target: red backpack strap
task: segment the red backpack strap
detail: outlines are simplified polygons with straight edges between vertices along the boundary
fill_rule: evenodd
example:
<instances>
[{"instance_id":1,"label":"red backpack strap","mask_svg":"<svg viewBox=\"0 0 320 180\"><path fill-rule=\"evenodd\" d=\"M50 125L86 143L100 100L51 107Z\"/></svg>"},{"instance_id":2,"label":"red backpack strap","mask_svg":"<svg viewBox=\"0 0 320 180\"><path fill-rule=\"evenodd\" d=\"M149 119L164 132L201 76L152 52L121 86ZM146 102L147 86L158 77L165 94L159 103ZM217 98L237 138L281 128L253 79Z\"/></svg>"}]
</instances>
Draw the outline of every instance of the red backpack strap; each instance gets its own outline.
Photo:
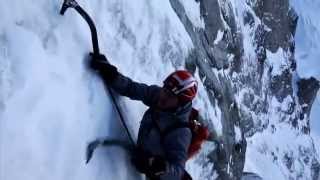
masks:
<instances>
[{"instance_id":1,"label":"red backpack strap","mask_svg":"<svg viewBox=\"0 0 320 180\"><path fill-rule=\"evenodd\" d=\"M198 130L194 133L193 138L188 151L188 159L192 158L195 155L199 152L203 143L208 139L209 135L209 131L207 127L201 126L200 126Z\"/></svg>"}]
</instances>

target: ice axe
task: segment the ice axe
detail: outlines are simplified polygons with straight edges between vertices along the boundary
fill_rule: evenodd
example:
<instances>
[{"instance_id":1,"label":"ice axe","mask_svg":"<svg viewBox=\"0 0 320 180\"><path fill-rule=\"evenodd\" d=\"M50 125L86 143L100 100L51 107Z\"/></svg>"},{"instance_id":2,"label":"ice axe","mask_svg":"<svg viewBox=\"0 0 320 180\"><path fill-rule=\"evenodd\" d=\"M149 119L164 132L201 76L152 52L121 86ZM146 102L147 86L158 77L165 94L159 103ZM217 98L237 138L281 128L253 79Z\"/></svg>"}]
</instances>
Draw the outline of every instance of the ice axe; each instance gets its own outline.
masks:
<instances>
[{"instance_id":1,"label":"ice axe","mask_svg":"<svg viewBox=\"0 0 320 180\"><path fill-rule=\"evenodd\" d=\"M100 55L99 45L96 27L93 21L86 11L75 1L77 0L64 0L64 2L60 11L60 15L64 15L66 11L70 8L74 8L84 19L86 21L90 28L92 41L93 49L93 54L96 55ZM120 121L122 125L125 129L127 135L132 145L135 146L135 142L131 135L127 125L126 126L125 120L121 112L120 106L118 104L115 97L116 97L115 94L110 87L106 86L106 88L110 95L114 106L116 110L119 115ZM98 144L93 144L91 148L92 149L94 150L96 146L100 145ZM93 156L92 155L93 151L89 151L89 157ZM89 162L90 158L89 159L89 160L87 158L87 163Z\"/></svg>"}]
</instances>

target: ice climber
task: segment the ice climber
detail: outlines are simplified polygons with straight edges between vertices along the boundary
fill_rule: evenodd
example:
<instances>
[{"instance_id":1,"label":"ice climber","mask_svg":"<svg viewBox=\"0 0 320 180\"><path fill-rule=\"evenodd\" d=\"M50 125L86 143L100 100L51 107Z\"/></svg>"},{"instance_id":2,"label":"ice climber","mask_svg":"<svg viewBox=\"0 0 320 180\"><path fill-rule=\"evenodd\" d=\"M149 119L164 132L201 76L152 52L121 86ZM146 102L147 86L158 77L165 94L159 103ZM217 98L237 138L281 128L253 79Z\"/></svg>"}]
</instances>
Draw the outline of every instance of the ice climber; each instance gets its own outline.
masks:
<instances>
[{"instance_id":1,"label":"ice climber","mask_svg":"<svg viewBox=\"0 0 320 180\"><path fill-rule=\"evenodd\" d=\"M91 55L90 67L100 75L104 82L106 84L121 95L129 97L131 99L141 101L150 108L144 113L139 130L137 142L137 149L132 157L132 162L138 171L145 174L148 179L153 180L173 180L192 179L185 171L185 163L188 158L188 149L190 145L192 137L192 133L189 127L173 128L176 124L188 122L189 116L192 110L192 101L195 97L197 93L197 82L193 76L187 71L183 70L175 71L165 79L163 87L155 85L150 86L145 84L135 82L118 72L117 67L107 63L105 55Z\"/></svg>"}]
</instances>

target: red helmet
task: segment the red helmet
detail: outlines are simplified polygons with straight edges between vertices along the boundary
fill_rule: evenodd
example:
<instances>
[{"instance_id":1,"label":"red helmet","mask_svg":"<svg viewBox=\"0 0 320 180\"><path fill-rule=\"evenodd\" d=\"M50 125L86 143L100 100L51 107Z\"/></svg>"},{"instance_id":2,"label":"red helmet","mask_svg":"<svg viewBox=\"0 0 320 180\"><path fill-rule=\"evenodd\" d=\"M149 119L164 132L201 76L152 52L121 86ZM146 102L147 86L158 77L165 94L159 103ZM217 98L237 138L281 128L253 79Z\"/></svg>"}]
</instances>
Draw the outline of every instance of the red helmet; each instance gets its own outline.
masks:
<instances>
[{"instance_id":1,"label":"red helmet","mask_svg":"<svg viewBox=\"0 0 320 180\"><path fill-rule=\"evenodd\" d=\"M167 77L164 82L164 87L166 88L178 96L180 101L185 102L193 101L191 100L196 96L197 92L197 83L196 79L192 76L192 74L185 70L179 70L174 72Z\"/></svg>"}]
</instances>

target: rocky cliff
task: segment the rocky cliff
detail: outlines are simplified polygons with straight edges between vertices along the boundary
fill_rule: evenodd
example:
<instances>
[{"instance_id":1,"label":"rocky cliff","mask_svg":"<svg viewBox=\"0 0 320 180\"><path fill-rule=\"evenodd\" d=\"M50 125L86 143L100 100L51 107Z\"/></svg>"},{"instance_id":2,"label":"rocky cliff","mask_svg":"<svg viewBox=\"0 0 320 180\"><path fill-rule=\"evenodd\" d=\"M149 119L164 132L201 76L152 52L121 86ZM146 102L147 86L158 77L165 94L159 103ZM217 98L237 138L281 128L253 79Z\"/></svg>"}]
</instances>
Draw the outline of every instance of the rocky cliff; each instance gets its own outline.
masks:
<instances>
[{"instance_id":1,"label":"rocky cliff","mask_svg":"<svg viewBox=\"0 0 320 180\"><path fill-rule=\"evenodd\" d=\"M222 128L218 138L219 144L208 156L209 161L214 163L212 174L217 173L218 179L239 179L245 170L254 171L267 180L271 177L280 177L284 179L303 179L318 180L320 170L319 157L316 153L312 138L309 136L310 132L309 114L319 88L319 83L315 78L305 79L300 79L296 71L295 48L294 36L298 20L298 16L290 5L289 0L243 0L239 1L225 0L200 0L196 1L200 10L200 21L202 25L195 23L193 14L188 13L190 9L186 2L175 0L170 0L172 6L192 40L194 47L190 53L185 65L192 71L198 73L208 94L213 107L221 110L221 115L216 119L210 121L221 121Z\"/></svg>"}]
</instances>

